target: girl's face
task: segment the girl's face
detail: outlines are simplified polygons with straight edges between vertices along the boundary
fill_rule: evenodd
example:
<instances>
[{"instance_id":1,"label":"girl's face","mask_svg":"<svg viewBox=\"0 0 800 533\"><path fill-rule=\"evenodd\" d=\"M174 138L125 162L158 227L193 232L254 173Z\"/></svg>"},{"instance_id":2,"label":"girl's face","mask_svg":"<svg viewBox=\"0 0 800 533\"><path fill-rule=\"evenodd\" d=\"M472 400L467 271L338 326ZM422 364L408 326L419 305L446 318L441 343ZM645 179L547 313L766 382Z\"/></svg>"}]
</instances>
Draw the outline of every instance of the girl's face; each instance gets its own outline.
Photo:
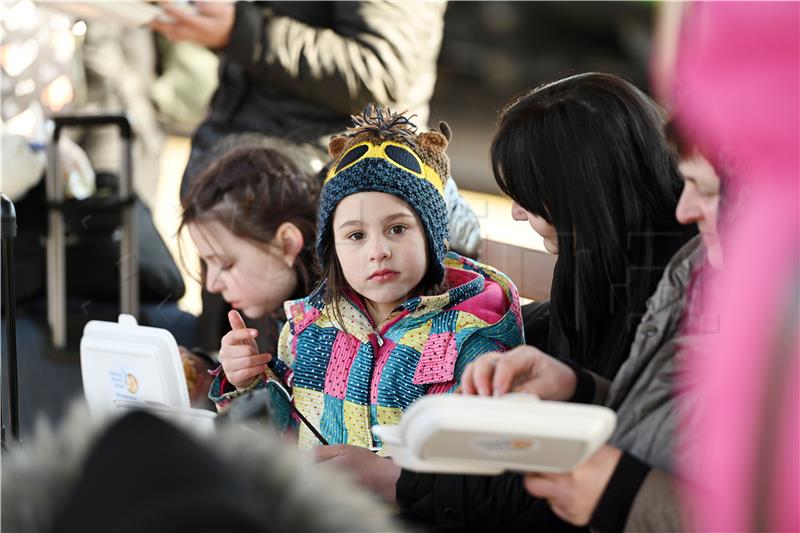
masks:
<instances>
[{"instance_id":1,"label":"girl's face","mask_svg":"<svg viewBox=\"0 0 800 533\"><path fill-rule=\"evenodd\" d=\"M676 218L683 224L696 224L706 249L707 257L711 266L718 269L722 267L722 250L717 226L720 195L720 181L712 165L698 153L690 158L683 160L678 167L684 179L684 187L676 209Z\"/></svg>"},{"instance_id":2,"label":"girl's face","mask_svg":"<svg viewBox=\"0 0 800 533\"><path fill-rule=\"evenodd\" d=\"M337 206L332 222L336 253L346 280L350 287L367 300L369 310L376 324L380 323L390 312L408 298L424 277L428 266L426 237L421 223L413 209L405 202L394 195L378 192L361 192L345 197Z\"/></svg>"},{"instance_id":3,"label":"girl's face","mask_svg":"<svg viewBox=\"0 0 800 533\"><path fill-rule=\"evenodd\" d=\"M282 254L280 246L274 244L264 244L258 245L235 235L217 221L208 223L188 224L188 231L206 267L206 289L212 293L219 293L232 307L241 311L250 318L259 318L280 307L293 293L297 285L297 275L289 260Z\"/></svg>"},{"instance_id":4,"label":"girl's face","mask_svg":"<svg viewBox=\"0 0 800 533\"><path fill-rule=\"evenodd\" d=\"M527 211L514 201L512 204L512 219L519 221L527 221L534 230L543 238L545 249L550 253L554 255L558 255L558 242L556 229L542 218Z\"/></svg>"}]
</instances>

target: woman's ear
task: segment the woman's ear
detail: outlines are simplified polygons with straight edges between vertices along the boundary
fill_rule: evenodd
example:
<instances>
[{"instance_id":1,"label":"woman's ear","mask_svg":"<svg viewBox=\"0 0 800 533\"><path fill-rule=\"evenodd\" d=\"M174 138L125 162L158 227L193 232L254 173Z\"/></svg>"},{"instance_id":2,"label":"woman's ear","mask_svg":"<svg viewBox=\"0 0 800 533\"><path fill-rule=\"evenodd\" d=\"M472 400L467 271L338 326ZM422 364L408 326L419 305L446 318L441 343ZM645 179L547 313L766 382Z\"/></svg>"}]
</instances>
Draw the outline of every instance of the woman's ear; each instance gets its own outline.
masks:
<instances>
[{"instance_id":1,"label":"woman's ear","mask_svg":"<svg viewBox=\"0 0 800 533\"><path fill-rule=\"evenodd\" d=\"M350 139L345 136L336 136L331 138L328 148L329 154L334 161L338 160L342 153L345 147Z\"/></svg>"},{"instance_id":2,"label":"woman's ear","mask_svg":"<svg viewBox=\"0 0 800 533\"><path fill-rule=\"evenodd\" d=\"M305 243L303 235L299 228L294 224L290 222L284 222L277 228L275 239L276 244L281 247L282 257L289 268L293 268L298 256L302 250Z\"/></svg>"}]
</instances>

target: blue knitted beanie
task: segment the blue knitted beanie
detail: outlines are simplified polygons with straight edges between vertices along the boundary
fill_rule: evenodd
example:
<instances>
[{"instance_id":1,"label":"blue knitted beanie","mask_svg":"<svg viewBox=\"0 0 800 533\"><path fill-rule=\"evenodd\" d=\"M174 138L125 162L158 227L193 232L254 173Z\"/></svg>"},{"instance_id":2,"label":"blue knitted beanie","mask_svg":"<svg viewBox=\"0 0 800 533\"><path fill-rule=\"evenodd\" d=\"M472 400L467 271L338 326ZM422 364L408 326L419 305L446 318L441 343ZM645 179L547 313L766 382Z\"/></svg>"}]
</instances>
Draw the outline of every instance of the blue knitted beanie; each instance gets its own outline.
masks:
<instances>
[{"instance_id":1,"label":"blue knitted beanie","mask_svg":"<svg viewBox=\"0 0 800 533\"><path fill-rule=\"evenodd\" d=\"M450 136L449 126L440 122L441 132L434 130L417 135L415 127L404 114L385 113L381 108L368 105L361 115L353 116L354 125L345 135L332 138L329 148L333 160L321 192L318 222L317 253L321 266L325 269L323 252L326 244L332 245L331 225L335 209L346 196L361 192L381 192L391 194L402 199L418 214L426 234L430 272L437 283L444 278L443 260L448 247L448 214L444 197L444 187L449 171L449 161L445 152Z\"/></svg>"}]
</instances>

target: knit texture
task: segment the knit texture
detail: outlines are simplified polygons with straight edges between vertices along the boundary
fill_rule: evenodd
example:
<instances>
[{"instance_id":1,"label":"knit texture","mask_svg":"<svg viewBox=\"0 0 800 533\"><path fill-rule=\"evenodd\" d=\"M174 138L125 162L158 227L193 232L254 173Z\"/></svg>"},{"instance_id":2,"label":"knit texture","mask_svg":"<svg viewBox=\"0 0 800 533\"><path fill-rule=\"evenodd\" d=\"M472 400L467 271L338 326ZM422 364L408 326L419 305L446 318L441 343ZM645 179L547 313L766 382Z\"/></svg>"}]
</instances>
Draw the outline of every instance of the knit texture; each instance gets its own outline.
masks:
<instances>
[{"instance_id":1,"label":"knit texture","mask_svg":"<svg viewBox=\"0 0 800 533\"><path fill-rule=\"evenodd\" d=\"M381 192L391 194L404 200L419 216L426 234L429 260L429 272L437 284L444 278L443 258L448 248L448 209L445 200L445 189L449 174L449 159L445 152L452 132L445 122L440 123L439 129L417 134L417 129L408 116L368 104L360 114L352 116L353 125L345 134L331 139L329 151L333 159L321 193L318 222L317 255L324 271L326 267L324 249L332 243L331 225L335 209L345 197L361 192Z\"/></svg>"},{"instance_id":2,"label":"knit texture","mask_svg":"<svg viewBox=\"0 0 800 533\"><path fill-rule=\"evenodd\" d=\"M391 194L404 200L418 215L425 230L431 269L436 275L437 282L444 278L444 269L442 262L447 251L448 229L448 213L444 197L428 182L393 165L382 159L368 158L334 176L323 188L319 208L317 249L320 261L322 257L322 245L333 238L331 229L333 214L337 205L347 196L360 192L381 192Z\"/></svg>"}]
</instances>

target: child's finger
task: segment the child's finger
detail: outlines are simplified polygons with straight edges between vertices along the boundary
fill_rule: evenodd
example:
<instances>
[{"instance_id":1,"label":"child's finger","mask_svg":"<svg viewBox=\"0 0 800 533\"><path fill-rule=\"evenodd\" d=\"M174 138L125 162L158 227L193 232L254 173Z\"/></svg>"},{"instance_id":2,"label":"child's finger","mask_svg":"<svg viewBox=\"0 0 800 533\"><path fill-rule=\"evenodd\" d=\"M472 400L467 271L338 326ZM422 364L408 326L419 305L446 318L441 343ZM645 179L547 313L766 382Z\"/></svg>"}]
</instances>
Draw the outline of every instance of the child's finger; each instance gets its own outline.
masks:
<instances>
[{"instance_id":1,"label":"child's finger","mask_svg":"<svg viewBox=\"0 0 800 533\"><path fill-rule=\"evenodd\" d=\"M234 372L256 367L262 367L271 360L272 356L269 354L261 354L256 356L244 357L229 360L228 359L225 370L227 376L230 372Z\"/></svg>"},{"instance_id":2,"label":"child's finger","mask_svg":"<svg viewBox=\"0 0 800 533\"><path fill-rule=\"evenodd\" d=\"M266 365L260 365L258 366L236 371L226 375L229 381L239 388L247 386L254 378L262 374L266 370Z\"/></svg>"},{"instance_id":3,"label":"child's finger","mask_svg":"<svg viewBox=\"0 0 800 533\"><path fill-rule=\"evenodd\" d=\"M228 312L228 319L231 326L232 330L239 330L248 329L241 315L237 310L234 309ZM258 347L256 342L252 339L248 340L244 339L239 342L246 342L252 346L258 351Z\"/></svg>"},{"instance_id":4,"label":"child's finger","mask_svg":"<svg viewBox=\"0 0 800 533\"><path fill-rule=\"evenodd\" d=\"M227 315L230 325L233 330L243 329L247 328L244 321L240 314L237 310L234 309L229 311Z\"/></svg>"},{"instance_id":5,"label":"child's finger","mask_svg":"<svg viewBox=\"0 0 800 533\"><path fill-rule=\"evenodd\" d=\"M224 348L220 353L220 359L223 361L251 357L258 355L251 347L247 345L236 344L225 346Z\"/></svg>"},{"instance_id":6,"label":"child's finger","mask_svg":"<svg viewBox=\"0 0 800 533\"><path fill-rule=\"evenodd\" d=\"M251 345L251 341L257 336L258 333L256 329L249 328L247 329L238 329L232 330L225 334L222 339L222 344L233 345L244 344Z\"/></svg>"}]
</instances>

